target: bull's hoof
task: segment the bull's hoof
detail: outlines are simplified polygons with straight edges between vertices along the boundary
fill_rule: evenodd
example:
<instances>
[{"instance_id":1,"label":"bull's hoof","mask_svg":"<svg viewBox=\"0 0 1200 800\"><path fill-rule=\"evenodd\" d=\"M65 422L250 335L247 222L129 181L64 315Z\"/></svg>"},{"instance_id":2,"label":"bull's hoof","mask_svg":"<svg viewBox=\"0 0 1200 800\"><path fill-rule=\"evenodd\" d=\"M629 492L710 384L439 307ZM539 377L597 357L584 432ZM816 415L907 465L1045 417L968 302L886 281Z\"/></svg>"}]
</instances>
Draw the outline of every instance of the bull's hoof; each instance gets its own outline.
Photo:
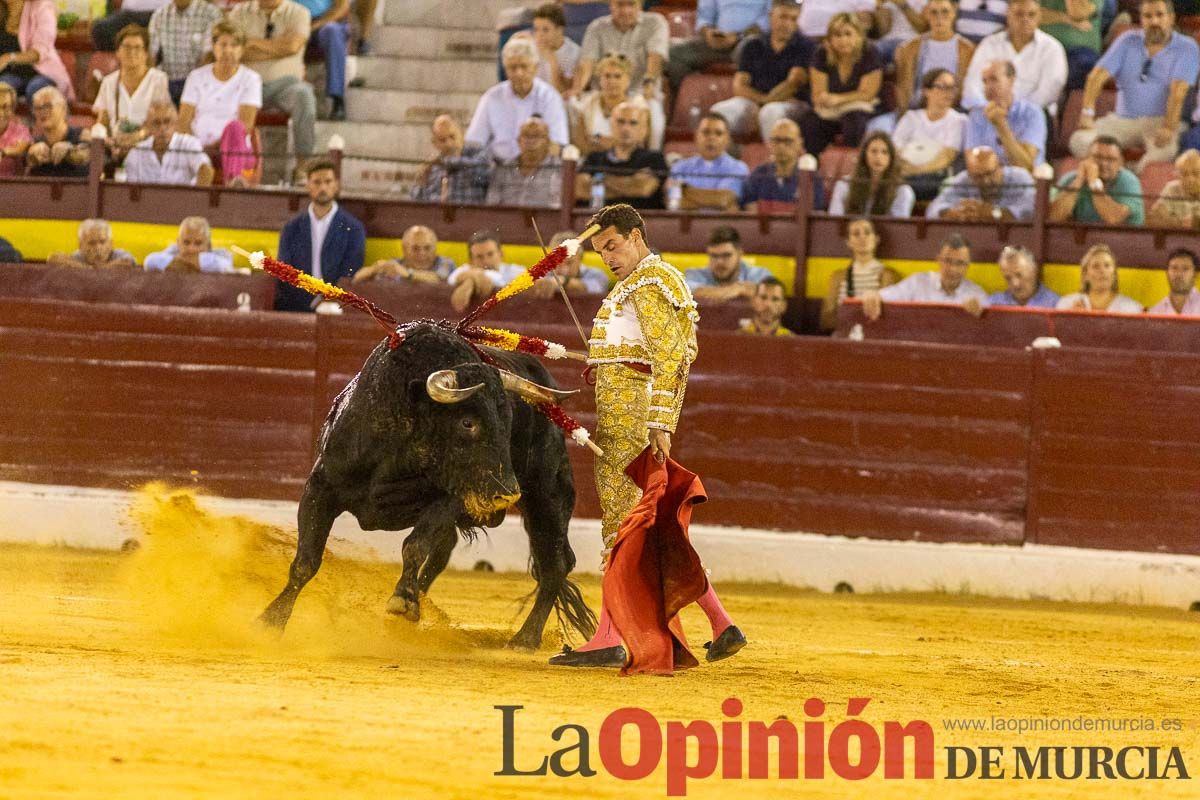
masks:
<instances>
[{"instance_id":1,"label":"bull's hoof","mask_svg":"<svg viewBox=\"0 0 1200 800\"><path fill-rule=\"evenodd\" d=\"M528 652L536 651L540 647L541 641L541 636L526 635L519 633L508 642L507 646L509 649L520 650Z\"/></svg>"},{"instance_id":2,"label":"bull's hoof","mask_svg":"<svg viewBox=\"0 0 1200 800\"><path fill-rule=\"evenodd\" d=\"M282 635L285 629L288 619L281 614L274 612L269 608L257 617L257 622L262 626L277 634Z\"/></svg>"},{"instance_id":3,"label":"bull's hoof","mask_svg":"<svg viewBox=\"0 0 1200 800\"><path fill-rule=\"evenodd\" d=\"M420 621L420 609L419 602L409 600L399 595L393 595L389 600L387 604L387 612L394 615L403 617L414 623Z\"/></svg>"}]
</instances>

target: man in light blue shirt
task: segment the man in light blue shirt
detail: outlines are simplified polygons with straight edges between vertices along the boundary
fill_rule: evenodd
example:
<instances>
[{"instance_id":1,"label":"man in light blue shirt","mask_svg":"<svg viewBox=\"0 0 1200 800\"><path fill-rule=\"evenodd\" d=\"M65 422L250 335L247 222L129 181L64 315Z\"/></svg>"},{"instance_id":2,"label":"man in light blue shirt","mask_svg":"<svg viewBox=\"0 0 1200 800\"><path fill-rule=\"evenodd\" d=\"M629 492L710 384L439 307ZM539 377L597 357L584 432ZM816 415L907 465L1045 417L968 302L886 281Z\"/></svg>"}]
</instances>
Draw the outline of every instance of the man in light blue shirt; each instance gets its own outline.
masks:
<instances>
[{"instance_id":1,"label":"man in light blue shirt","mask_svg":"<svg viewBox=\"0 0 1200 800\"><path fill-rule=\"evenodd\" d=\"M480 98L465 136L465 141L489 148L498 160L511 160L519 155L518 137L521 126L530 116L539 115L546 124L554 155L569 142L567 115L561 96L555 88L535 77L539 56L532 39L510 39L502 51L502 58L508 79L487 90Z\"/></svg>"},{"instance_id":2,"label":"man in light blue shirt","mask_svg":"<svg viewBox=\"0 0 1200 800\"><path fill-rule=\"evenodd\" d=\"M1015 97L1014 91L1016 71L1010 61L994 61L983 70L981 77L986 104L970 111L964 132L963 151L978 147L988 147L997 153L1002 164L1020 167L1031 172L1036 165L1044 163L1047 129L1045 111L1033 104Z\"/></svg>"},{"instance_id":3,"label":"man in light blue shirt","mask_svg":"<svg viewBox=\"0 0 1200 800\"><path fill-rule=\"evenodd\" d=\"M749 174L749 169L745 163L729 155L726 151L731 140L726 120L719 114L710 112L702 117L694 138L699 155L676 162L671 168L670 178L683 184L682 207L686 209L705 209L723 211L734 211L738 209L745 181Z\"/></svg>"},{"instance_id":4,"label":"man in light blue shirt","mask_svg":"<svg viewBox=\"0 0 1200 800\"><path fill-rule=\"evenodd\" d=\"M1090 73L1085 84L1079 127L1070 138L1070 150L1078 159L1084 156L1093 140L1102 135L1114 137L1122 148L1139 147L1146 151L1134 171L1139 173L1148 163L1173 160L1178 150L1178 136L1184 99L1200 71L1200 48L1193 39L1174 31L1175 16L1172 4L1166 0L1143 0L1140 7L1141 30L1126 32L1115 40ZM1116 111L1096 120L1095 106L1103 88L1110 78L1117 84Z\"/></svg>"},{"instance_id":5,"label":"man in light blue shirt","mask_svg":"<svg viewBox=\"0 0 1200 800\"><path fill-rule=\"evenodd\" d=\"M976 147L966 152L966 168L948 182L927 209L926 216L931 219L948 219L967 222L987 222L1011 220L1027 221L1033 218L1036 192L1034 180L1028 172L1017 167L1001 166L996 152L986 147Z\"/></svg>"},{"instance_id":6,"label":"man in light blue shirt","mask_svg":"<svg viewBox=\"0 0 1200 800\"><path fill-rule=\"evenodd\" d=\"M794 0L698 0L695 37L671 47L665 70L674 95L685 76L693 72L698 72L715 63L731 63L739 41L769 32L769 12L773 4L798 7Z\"/></svg>"},{"instance_id":7,"label":"man in light blue shirt","mask_svg":"<svg viewBox=\"0 0 1200 800\"><path fill-rule=\"evenodd\" d=\"M980 316L989 303L988 295L982 288L965 277L971 262L970 244L961 234L952 234L944 241L937 258L939 270L915 273L897 283L881 289L866 291L862 297L863 313L870 320L877 320L883 312L883 302L934 303L960 305L969 313L976 317Z\"/></svg>"},{"instance_id":8,"label":"man in light blue shirt","mask_svg":"<svg viewBox=\"0 0 1200 800\"><path fill-rule=\"evenodd\" d=\"M165 250L148 254L144 262L144 269L148 271L183 271L217 273L226 273L233 272L233 256L228 250L211 248L211 228L205 217L192 216L184 219L179 226L177 241Z\"/></svg>"},{"instance_id":9,"label":"man in light blue shirt","mask_svg":"<svg viewBox=\"0 0 1200 800\"><path fill-rule=\"evenodd\" d=\"M713 230L706 250L709 261L708 267L686 270L684 277L695 298L707 302L724 302L730 300L749 300L753 295L757 284L771 276L770 271L762 267L750 266L744 262L741 236L734 227L722 226Z\"/></svg>"},{"instance_id":10,"label":"man in light blue shirt","mask_svg":"<svg viewBox=\"0 0 1200 800\"><path fill-rule=\"evenodd\" d=\"M1060 298L1058 294L1046 287L1041 281L1041 270L1028 249L1020 246L1005 246L997 261L1008 287L1006 291L992 293L988 299L991 306L1016 306L1028 308L1055 308Z\"/></svg>"}]
</instances>

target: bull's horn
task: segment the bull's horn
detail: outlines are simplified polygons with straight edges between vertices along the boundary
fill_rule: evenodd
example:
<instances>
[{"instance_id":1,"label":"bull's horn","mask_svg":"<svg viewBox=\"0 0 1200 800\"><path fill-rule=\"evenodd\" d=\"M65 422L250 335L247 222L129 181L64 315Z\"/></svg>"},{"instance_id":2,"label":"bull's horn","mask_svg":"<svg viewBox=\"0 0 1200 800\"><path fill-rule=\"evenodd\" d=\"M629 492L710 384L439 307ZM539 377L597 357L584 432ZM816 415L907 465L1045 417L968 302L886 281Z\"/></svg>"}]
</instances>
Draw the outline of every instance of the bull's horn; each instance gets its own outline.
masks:
<instances>
[{"instance_id":1,"label":"bull's horn","mask_svg":"<svg viewBox=\"0 0 1200 800\"><path fill-rule=\"evenodd\" d=\"M483 383L461 389L457 388L457 375L454 370L440 370L431 374L426 381L427 392L431 399L440 403L452 404L464 401L484 387Z\"/></svg>"},{"instance_id":2,"label":"bull's horn","mask_svg":"<svg viewBox=\"0 0 1200 800\"><path fill-rule=\"evenodd\" d=\"M577 393L578 390L567 391L552 388L541 385L503 369L499 369L504 389L524 399L534 402L541 402L556 403Z\"/></svg>"}]
</instances>

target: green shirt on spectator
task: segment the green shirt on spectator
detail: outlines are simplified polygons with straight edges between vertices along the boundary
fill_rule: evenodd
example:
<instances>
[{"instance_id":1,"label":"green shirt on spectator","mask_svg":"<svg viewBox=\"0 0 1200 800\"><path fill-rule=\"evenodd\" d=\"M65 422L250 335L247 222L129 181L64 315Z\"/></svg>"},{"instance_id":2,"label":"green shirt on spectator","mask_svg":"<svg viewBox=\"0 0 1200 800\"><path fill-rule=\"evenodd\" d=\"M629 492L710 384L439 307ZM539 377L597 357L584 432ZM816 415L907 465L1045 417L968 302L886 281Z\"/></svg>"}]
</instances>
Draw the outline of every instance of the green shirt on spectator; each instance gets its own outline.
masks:
<instances>
[{"instance_id":1,"label":"green shirt on spectator","mask_svg":"<svg viewBox=\"0 0 1200 800\"><path fill-rule=\"evenodd\" d=\"M1140 181L1132 171L1122 168L1113 182L1105 187L1107 192L1114 200L1130 209L1130 213L1124 224L1139 225L1144 223L1144 208ZM1090 187L1085 184L1078 191L1072 217L1076 222L1093 223L1104 223L1095 207ZM1076 178L1076 171L1072 171L1063 177L1058 184L1059 190L1068 187Z\"/></svg>"},{"instance_id":2,"label":"green shirt on spectator","mask_svg":"<svg viewBox=\"0 0 1200 800\"><path fill-rule=\"evenodd\" d=\"M1098 53L1101 51L1101 27L1100 12L1103 5L1102 0L1094 0L1095 11L1089 19L1091 26L1090 31L1082 31L1071 25L1063 23L1049 24L1043 24L1042 29L1061 43L1065 49L1069 51L1074 48L1086 48ZM1041 0L1040 4L1043 9L1060 12L1066 15L1066 0Z\"/></svg>"}]
</instances>

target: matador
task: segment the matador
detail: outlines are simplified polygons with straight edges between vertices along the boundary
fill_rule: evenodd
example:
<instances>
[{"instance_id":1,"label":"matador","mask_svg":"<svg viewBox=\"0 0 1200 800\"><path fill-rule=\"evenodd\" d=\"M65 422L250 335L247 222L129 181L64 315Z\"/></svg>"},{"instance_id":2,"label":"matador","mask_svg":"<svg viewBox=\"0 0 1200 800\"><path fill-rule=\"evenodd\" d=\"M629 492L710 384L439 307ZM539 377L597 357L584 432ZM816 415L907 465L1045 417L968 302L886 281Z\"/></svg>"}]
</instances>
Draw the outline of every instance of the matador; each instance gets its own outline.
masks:
<instances>
[{"instance_id":1,"label":"matador","mask_svg":"<svg viewBox=\"0 0 1200 800\"><path fill-rule=\"evenodd\" d=\"M601 507L602 565L604 569L620 525L641 498L641 491L624 470L648 447L660 464L670 455L671 439L679 421L691 362L697 357L696 327L699 319L696 303L680 272L648 249L644 222L639 213L627 204L603 207L589 222L600 230L590 238L591 244L618 279L595 317L589 343L588 364L594 369L597 419L594 439L605 454L595 460L594 474ZM549 663L561 666L622 666L627 656L620 638L603 606L596 634L587 644L553 657ZM712 625L713 640L707 646L706 660L715 661L735 654L747 641L725 611L711 585L698 602Z\"/></svg>"}]
</instances>

